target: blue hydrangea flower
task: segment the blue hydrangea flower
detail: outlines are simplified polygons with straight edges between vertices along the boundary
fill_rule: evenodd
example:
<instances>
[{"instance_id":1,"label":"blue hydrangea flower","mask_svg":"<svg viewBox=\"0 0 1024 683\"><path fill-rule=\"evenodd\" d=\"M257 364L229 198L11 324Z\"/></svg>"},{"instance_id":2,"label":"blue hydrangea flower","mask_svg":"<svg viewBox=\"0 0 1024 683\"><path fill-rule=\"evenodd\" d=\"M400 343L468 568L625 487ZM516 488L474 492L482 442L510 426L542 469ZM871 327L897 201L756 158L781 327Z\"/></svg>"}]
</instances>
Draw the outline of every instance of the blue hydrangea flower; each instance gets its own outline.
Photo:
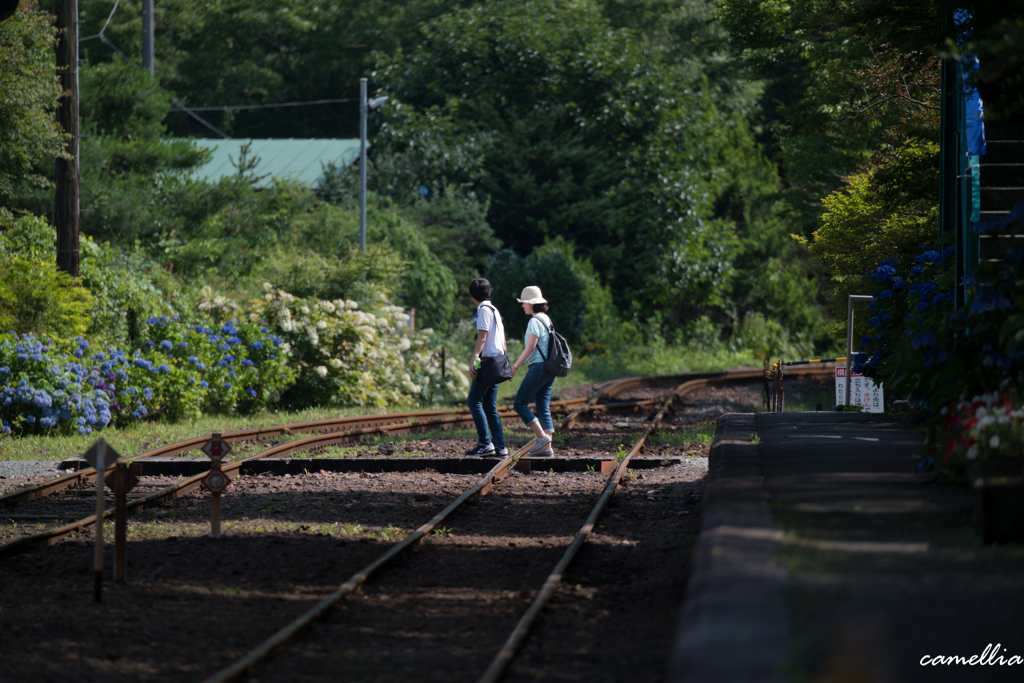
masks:
<instances>
[{"instance_id":1,"label":"blue hydrangea flower","mask_svg":"<svg viewBox=\"0 0 1024 683\"><path fill-rule=\"evenodd\" d=\"M168 340L164 340L160 342L160 347L165 350L169 351L173 349L173 343Z\"/></svg>"},{"instance_id":2,"label":"blue hydrangea flower","mask_svg":"<svg viewBox=\"0 0 1024 683\"><path fill-rule=\"evenodd\" d=\"M208 387L208 382L204 380L203 380L199 382L199 386L205 389L206 388Z\"/></svg>"},{"instance_id":3,"label":"blue hydrangea flower","mask_svg":"<svg viewBox=\"0 0 1024 683\"><path fill-rule=\"evenodd\" d=\"M258 350L262 349L263 347L262 343L258 342L253 342L251 346L253 349Z\"/></svg>"},{"instance_id":4,"label":"blue hydrangea flower","mask_svg":"<svg viewBox=\"0 0 1024 683\"><path fill-rule=\"evenodd\" d=\"M257 392L252 388L248 388L246 391L251 397L255 397L257 396Z\"/></svg>"}]
</instances>

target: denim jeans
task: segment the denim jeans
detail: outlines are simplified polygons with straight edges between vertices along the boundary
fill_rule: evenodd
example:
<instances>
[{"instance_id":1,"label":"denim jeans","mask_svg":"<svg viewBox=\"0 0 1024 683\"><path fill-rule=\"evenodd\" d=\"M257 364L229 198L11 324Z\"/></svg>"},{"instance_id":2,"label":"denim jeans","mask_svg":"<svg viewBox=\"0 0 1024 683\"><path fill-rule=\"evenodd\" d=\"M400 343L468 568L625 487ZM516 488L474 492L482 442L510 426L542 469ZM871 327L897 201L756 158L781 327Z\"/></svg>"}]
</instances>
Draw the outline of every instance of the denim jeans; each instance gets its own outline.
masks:
<instances>
[{"instance_id":1,"label":"denim jeans","mask_svg":"<svg viewBox=\"0 0 1024 683\"><path fill-rule=\"evenodd\" d=\"M552 386L555 379L554 375L548 373L543 362L528 365L528 371L519 388L514 403L514 408L525 424L529 425L535 419L539 419L541 428L551 433L554 429L549 406ZM527 405L533 400L538 414L536 418Z\"/></svg>"},{"instance_id":2,"label":"denim jeans","mask_svg":"<svg viewBox=\"0 0 1024 683\"><path fill-rule=\"evenodd\" d=\"M492 443L497 451L505 448L501 419L497 411L497 398L498 388L496 384L485 388L474 379L471 382L467 403L475 423L478 434L478 439L481 444ZM488 427L492 436L488 439Z\"/></svg>"}]
</instances>

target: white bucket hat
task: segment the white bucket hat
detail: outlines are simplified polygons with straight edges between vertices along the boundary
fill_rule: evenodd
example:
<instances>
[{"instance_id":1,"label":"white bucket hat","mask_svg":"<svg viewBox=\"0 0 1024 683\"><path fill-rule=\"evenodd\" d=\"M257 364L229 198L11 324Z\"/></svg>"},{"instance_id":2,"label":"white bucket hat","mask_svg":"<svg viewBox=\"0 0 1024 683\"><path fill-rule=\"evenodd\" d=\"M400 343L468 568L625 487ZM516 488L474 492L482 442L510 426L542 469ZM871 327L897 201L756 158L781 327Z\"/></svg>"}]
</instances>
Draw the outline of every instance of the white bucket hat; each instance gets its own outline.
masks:
<instances>
[{"instance_id":1,"label":"white bucket hat","mask_svg":"<svg viewBox=\"0 0 1024 683\"><path fill-rule=\"evenodd\" d=\"M529 286L522 289L521 298L516 299L518 302L523 303L538 304L547 302L543 297L540 288L535 286Z\"/></svg>"}]
</instances>

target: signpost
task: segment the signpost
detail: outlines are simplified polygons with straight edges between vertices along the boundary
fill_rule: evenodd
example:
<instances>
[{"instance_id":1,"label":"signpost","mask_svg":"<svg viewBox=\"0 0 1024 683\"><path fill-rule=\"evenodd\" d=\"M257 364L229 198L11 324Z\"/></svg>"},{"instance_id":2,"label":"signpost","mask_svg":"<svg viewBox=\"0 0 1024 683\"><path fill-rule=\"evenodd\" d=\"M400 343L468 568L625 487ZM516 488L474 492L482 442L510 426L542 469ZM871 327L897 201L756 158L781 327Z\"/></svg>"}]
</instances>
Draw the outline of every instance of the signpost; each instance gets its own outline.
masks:
<instances>
[{"instance_id":1,"label":"signpost","mask_svg":"<svg viewBox=\"0 0 1024 683\"><path fill-rule=\"evenodd\" d=\"M230 446L223 440L221 434L215 432L210 440L201 449L211 460L211 470L201 481L202 485L212 492L211 517L211 538L220 538L220 499L221 493L231 481L228 473L222 471L221 466L223 460L231 450Z\"/></svg>"},{"instance_id":2,"label":"signpost","mask_svg":"<svg viewBox=\"0 0 1024 683\"><path fill-rule=\"evenodd\" d=\"M105 470L120 458L115 450L106 443L101 437L83 456L88 463L96 469L97 475L95 534L94 576L94 602L102 603L103 542L103 518L105 497L104 490L104 480Z\"/></svg>"},{"instance_id":3,"label":"signpost","mask_svg":"<svg viewBox=\"0 0 1024 683\"><path fill-rule=\"evenodd\" d=\"M874 383L871 378L866 377L860 373L851 373L852 381L848 387L847 376L847 368L838 366L835 370L836 386L836 404L846 406L848 396L850 400L849 405L861 407L864 412L875 413L884 413L884 402L883 387Z\"/></svg>"},{"instance_id":4,"label":"signpost","mask_svg":"<svg viewBox=\"0 0 1024 683\"><path fill-rule=\"evenodd\" d=\"M120 461L115 464L115 541L114 564L114 581L124 582L126 573L126 556L125 551L127 507L127 493L138 484L141 467L141 463L134 463L129 467L127 463Z\"/></svg>"}]
</instances>

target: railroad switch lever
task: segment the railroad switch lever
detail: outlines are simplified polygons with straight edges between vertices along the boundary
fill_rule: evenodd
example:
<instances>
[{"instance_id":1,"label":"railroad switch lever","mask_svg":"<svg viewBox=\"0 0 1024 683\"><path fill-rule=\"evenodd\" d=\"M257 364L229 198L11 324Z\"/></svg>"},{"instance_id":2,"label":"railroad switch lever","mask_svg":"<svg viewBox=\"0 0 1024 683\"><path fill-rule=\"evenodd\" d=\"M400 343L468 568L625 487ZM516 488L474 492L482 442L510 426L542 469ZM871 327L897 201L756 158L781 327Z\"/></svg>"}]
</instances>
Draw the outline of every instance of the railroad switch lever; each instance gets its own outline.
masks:
<instances>
[{"instance_id":1,"label":"railroad switch lever","mask_svg":"<svg viewBox=\"0 0 1024 683\"><path fill-rule=\"evenodd\" d=\"M222 462L232 448L223 439L221 433L214 433L211 439L201 449L211 460L211 469L201 482L204 487L211 491L212 496L211 503L211 538L221 538L220 525L220 514L221 492L232 482L229 473L223 471L221 467Z\"/></svg>"},{"instance_id":2,"label":"railroad switch lever","mask_svg":"<svg viewBox=\"0 0 1024 683\"><path fill-rule=\"evenodd\" d=\"M102 604L103 543L103 529L105 494L105 489L104 477L106 469L119 460L120 457L115 450L106 443L105 439L101 438L82 456L96 471L97 488L96 497L95 533L94 576L94 602Z\"/></svg>"}]
</instances>

